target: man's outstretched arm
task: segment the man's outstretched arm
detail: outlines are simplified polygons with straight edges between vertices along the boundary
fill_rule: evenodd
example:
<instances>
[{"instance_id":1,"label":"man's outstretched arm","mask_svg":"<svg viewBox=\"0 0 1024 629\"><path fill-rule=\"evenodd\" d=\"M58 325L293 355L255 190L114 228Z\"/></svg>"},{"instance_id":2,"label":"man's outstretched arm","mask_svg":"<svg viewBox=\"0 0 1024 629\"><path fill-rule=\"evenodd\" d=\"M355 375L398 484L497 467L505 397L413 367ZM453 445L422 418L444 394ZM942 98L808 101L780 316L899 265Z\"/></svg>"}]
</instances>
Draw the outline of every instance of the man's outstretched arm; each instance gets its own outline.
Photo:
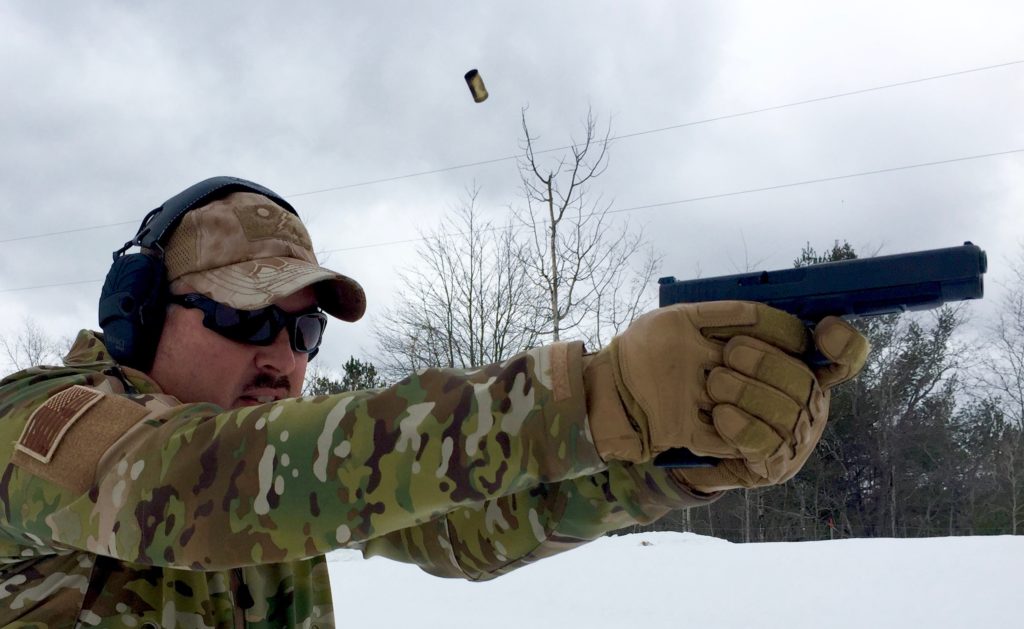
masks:
<instances>
[{"instance_id":1,"label":"man's outstretched arm","mask_svg":"<svg viewBox=\"0 0 1024 629\"><path fill-rule=\"evenodd\" d=\"M605 467L590 439L586 422L580 345L558 344L525 352L505 362L470 371L428 369L385 390L296 399L229 411L203 404L174 406L151 416L130 397L97 391L97 398L69 426L47 463L18 450L0 483L3 527L8 533L49 545L74 547L132 562L196 569L209 569L294 560L353 545L434 519L454 509L600 471ZM19 398L26 401L19 426L10 428L14 442L31 414L34 422L65 407L44 401L55 397L20 390ZM108 427L119 423L133 425L120 439ZM88 384L87 376L69 376L63 385ZM54 380L39 382L52 393Z\"/></svg>"},{"instance_id":2,"label":"man's outstretched arm","mask_svg":"<svg viewBox=\"0 0 1024 629\"><path fill-rule=\"evenodd\" d=\"M426 571L439 576L484 580L496 577L543 558L578 547L609 532L633 525L653 522L672 510L708 504L721 494L703 495L675 481L667 471L648 464L635 465L614 461L602 472L552 484L543 484L519 493L487 501L483 504L460 508L425 524L396 531L369 541L363 550L366 557L379 556L418 565Z\"/></svg>"}]
</instances>

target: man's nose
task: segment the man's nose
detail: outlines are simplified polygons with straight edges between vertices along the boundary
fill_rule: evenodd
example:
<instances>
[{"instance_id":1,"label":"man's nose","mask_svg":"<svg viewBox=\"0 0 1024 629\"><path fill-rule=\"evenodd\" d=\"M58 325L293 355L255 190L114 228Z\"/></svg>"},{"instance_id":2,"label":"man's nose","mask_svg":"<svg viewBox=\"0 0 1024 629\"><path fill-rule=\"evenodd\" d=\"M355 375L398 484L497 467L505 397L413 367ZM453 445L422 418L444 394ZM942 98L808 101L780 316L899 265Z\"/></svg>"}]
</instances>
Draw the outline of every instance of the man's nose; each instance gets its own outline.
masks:
<instances>
[{"instance_id":1,"label":"man's nose","mask_svg":"<svg viewBox=\"0 0 1024 629\"><path fill-rule=\"evenodd\" d=\"M270 370L283 374L290 374L296 367L296 355L292 348L288 332L282 329L271 345L258 347L256 358L257 367Z\"/></svg>"}]
</instances>

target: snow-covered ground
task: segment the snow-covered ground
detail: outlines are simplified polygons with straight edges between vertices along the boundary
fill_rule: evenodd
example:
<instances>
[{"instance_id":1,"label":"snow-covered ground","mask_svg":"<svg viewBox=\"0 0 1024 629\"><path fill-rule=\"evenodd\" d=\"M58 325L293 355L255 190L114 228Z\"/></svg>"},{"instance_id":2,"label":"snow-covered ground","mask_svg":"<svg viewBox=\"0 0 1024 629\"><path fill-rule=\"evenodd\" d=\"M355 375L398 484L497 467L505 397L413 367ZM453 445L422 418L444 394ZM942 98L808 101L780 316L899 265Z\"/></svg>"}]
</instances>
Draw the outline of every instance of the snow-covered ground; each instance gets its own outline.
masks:
<instances>
[{"instance_id":1,"label":"snow-covered ground","mask_svg":"<svg viewBox=\"0 0 1024 629\"><path fill-rule=\"evenodd\" d=\"M810 629L1011 628L1024 626L1024 536L911 539L860 539L825 542L737 544L691 534L651 533L600 539L582 548L533 564L490 582L476 583L431 577L414 567L380 559L363 560L357 552L339 551L329 557L338 626L368 628L558 628L759 628Z\"/></svg>"}]
</instances>

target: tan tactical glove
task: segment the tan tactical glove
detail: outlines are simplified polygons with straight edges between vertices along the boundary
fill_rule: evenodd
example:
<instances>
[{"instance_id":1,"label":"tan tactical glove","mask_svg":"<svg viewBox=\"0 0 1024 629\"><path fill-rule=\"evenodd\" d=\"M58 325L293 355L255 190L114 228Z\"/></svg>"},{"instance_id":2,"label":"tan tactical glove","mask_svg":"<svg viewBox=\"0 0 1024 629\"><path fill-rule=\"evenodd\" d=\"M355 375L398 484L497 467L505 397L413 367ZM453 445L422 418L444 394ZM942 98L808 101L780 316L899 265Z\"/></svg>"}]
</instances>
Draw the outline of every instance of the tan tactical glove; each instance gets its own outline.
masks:
<instances>
[{"instance_id":1,"label":"tan tactical glove","mask_svg":"<svg viewBox=\"0 0 1024 629\"><path fill-rule=\"evenodd\" d=\"M586 359L584 374L590 427L601 457L641 463L668 449L684 447L697 454L722 459L716 467L672 470L676 478L698 491L710 492L737 487L753 487L784 482L799 470L822 434L827 417L829 388L857 374L867 357L868 345L864 337L841 319L828 317L817 326L813 339L818 348L833 364L814 373L797 357L805 353L811 341L802 323L796 317L761 304L746 302L713 302L696 304L680 304L655 310L638 319L606 348Z\"/></svg>"}]
</instances>

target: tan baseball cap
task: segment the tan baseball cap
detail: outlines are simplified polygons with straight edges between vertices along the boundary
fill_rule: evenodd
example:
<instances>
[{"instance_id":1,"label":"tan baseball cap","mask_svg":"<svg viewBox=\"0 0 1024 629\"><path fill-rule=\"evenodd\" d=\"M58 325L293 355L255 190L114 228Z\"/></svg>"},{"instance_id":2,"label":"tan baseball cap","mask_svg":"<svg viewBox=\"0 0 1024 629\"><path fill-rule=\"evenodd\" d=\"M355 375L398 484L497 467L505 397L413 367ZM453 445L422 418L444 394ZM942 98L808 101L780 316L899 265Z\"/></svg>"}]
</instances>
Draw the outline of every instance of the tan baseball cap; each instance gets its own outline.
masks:
<instances>
[{"instance_id":1,"label":"tan baseball cap","mask_svg":"<svg viewBox=\"0 0 1024 629\"><path fill-rule=\"evenodd\" d=\"M357 321L364 314L366 302L363 289L355 280L319 265L308 232L298 217L263 195L250 192L235 192L184 214L165 248L165 262L168 279L174 289L174 283L186 283L199 293L237 309L252 310L267 306L308 286L313 286L321 309L340 320Z\"/></svg>"}]
</instances>

